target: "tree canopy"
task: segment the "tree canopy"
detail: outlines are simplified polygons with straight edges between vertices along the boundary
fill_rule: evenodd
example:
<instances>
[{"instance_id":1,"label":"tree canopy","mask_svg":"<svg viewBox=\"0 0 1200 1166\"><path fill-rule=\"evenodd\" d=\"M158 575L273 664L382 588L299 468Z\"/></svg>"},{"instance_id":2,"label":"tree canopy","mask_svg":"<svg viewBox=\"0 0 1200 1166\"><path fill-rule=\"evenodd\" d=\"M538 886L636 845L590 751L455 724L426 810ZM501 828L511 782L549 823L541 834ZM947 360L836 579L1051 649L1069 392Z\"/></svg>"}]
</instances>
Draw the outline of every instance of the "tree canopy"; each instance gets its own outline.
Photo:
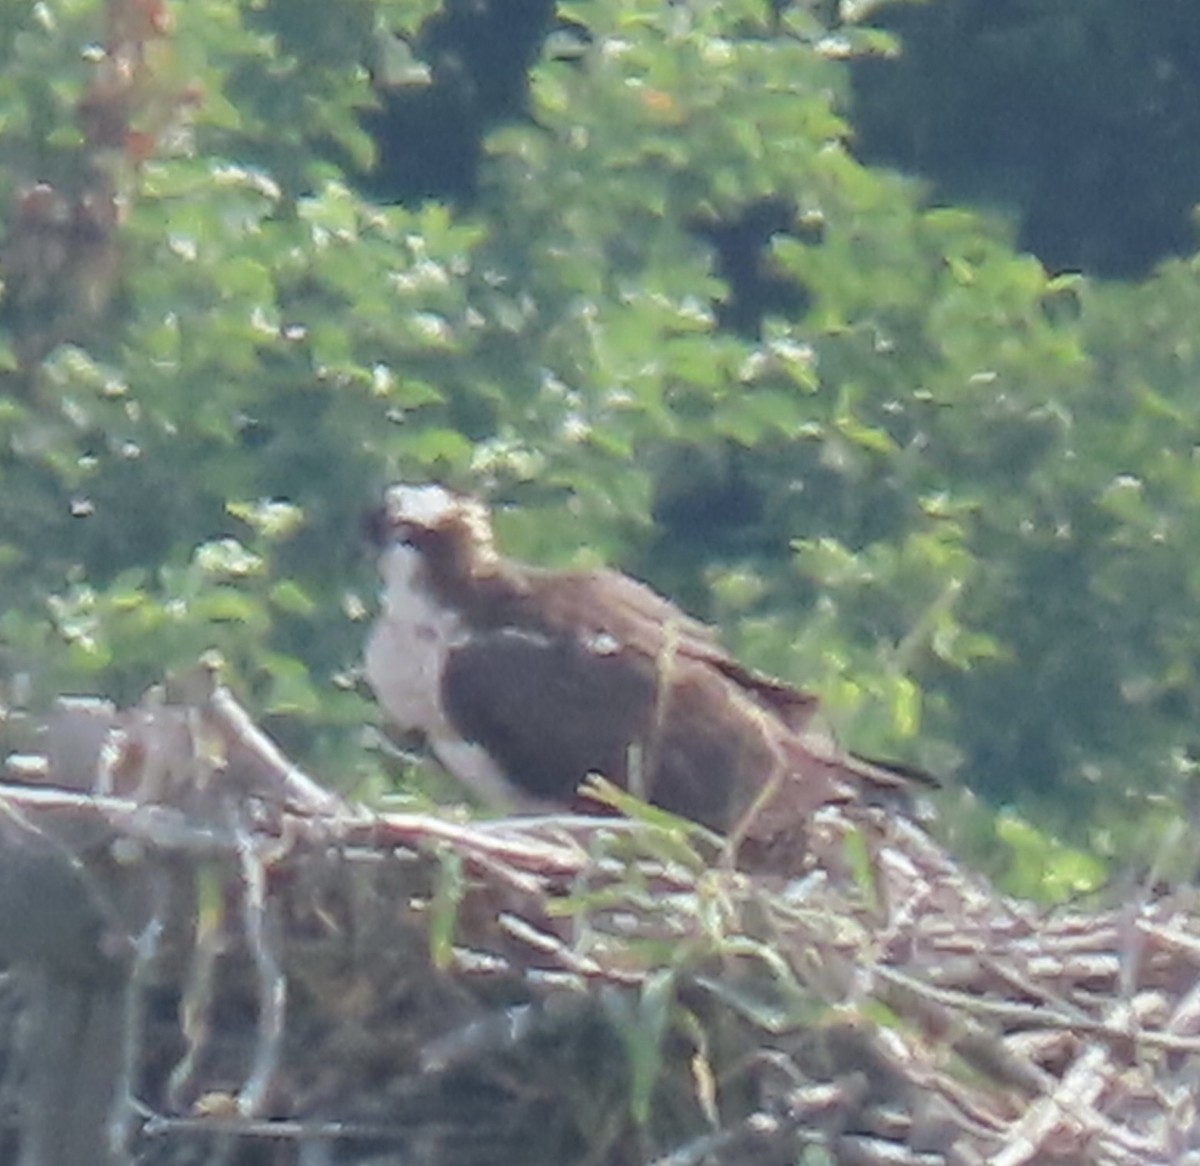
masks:
<instances>
[{"instance_id":1,"label":"tree canopy","mask_svg":"<svg viewBox=\"0 0 1200 1166\"><path fill-rule=\"evenodd\" d=\"M947 773L996 807L1016 805L1047 833L958 804L950 816L967 832L999 833L1015 857L1059 855L1069 883L1082 859L1049 841L1056 833L1109 857L1142 853L1180 811L1194 768L1200 597L1196 256L1167 259L1137 284L1045 270L1004 218L934 196L925 182L861 161L856 143L854 67L905 51L872 11L747 0L603 0L475 6L419 0L227 0L165 6L162 0L0 0L0 192L7 214L0 411L0 671L8 706L82 688L128 699L163 672L219 648L241 695L313 767L377 782L380 762L362 749L360 727L377 716L352 681L374 585L357 543L356 514L388 478L441 479L490 496L507 551L543 563L609 561L637 573L720 625L745 659L822 693L852 745Z\"/></svg>"}]
</instances>

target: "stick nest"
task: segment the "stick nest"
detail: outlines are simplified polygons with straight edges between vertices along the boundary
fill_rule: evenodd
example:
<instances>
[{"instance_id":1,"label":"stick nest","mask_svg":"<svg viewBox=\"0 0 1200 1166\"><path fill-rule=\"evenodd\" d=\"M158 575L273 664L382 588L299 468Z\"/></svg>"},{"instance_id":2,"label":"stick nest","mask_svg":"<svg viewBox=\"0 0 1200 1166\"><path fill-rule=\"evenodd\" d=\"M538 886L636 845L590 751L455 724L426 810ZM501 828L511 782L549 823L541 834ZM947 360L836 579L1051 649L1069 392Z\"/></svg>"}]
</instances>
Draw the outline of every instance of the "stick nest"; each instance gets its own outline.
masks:
<instances>
[{"instance_id":1,"label":"stick nest","mask_svg":"<svg viewBox=\"0 0 1200 1166\"><path fill-rule=\"evenodd\" d=\"M1200 926L1192 890L1105 910L1047 910L1007 898L950 858L914 821L861 807L829 807L815 816L787 874L742 871L716 839L654 810L623 804L635 816L470 822L426 815L373 813L347 804L295 769L213 679L123 713L97 701L66 701L46 726L9 726L8 780L0 793L0 958L13 969L0 984L1 1160L71 1166L102 1143L113 1163L361 1164L742 1166L831 1163L841 1166L1146 1166L1200 1162L1195 1098L1200 1061ZM62 1034L63 1001L74 1002L70 1034Z\"/></svg>"}]
</instances>

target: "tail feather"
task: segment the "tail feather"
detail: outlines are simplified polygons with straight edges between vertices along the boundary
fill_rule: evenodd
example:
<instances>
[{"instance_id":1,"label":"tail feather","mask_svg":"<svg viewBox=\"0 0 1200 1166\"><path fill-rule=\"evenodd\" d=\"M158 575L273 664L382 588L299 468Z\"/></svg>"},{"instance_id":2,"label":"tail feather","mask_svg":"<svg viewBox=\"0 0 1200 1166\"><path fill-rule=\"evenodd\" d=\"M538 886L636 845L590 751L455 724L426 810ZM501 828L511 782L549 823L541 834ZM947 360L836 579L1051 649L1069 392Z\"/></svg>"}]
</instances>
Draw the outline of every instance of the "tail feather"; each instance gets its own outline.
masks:
<instances>
[{"instance_id":1,"label":"tail feather","mask_svg":"<svg viewBox=\"0 0 1200 1166\"><path fill-rule=\"evenodd\" d=\"M892 787L903 787L920 786L930 789L942 788L942 783L936 776L918 767L898 762L873 758L860 754L851 752L846 754L848 764L856 775L876 784Z\"/></svg>"}]
</instances>

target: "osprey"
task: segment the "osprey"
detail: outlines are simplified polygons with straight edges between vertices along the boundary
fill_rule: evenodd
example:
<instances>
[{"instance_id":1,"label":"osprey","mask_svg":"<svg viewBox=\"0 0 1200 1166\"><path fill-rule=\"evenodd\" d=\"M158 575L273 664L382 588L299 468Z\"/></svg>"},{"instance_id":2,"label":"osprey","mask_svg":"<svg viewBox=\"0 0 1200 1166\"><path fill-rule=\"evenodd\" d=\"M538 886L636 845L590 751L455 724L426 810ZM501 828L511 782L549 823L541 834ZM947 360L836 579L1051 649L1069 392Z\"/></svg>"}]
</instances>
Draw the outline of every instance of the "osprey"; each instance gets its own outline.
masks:
<instances>
[{"instance_id":1,"label":"osprey","mask_svg":"<svg viewBox=\"0 0 1200 1166\"><path fill-rule=\"evenodd\" d=\"M368 520L369 533L381 552L382 606L365 651L365 673L388 717L401 731L419 733L443 766L492 805L512 811L580 807L579 786L589 774L599 774L651 802L739 839L767 840L798 828L823 803L901 790L912 776L843 751L819 725L816 698L741 665L720 645L714 632L643 584L614 570L553 571L520 564L497 553L488 513L480 502L436 485L394 485Z\"/></svg>"}]
</instances>

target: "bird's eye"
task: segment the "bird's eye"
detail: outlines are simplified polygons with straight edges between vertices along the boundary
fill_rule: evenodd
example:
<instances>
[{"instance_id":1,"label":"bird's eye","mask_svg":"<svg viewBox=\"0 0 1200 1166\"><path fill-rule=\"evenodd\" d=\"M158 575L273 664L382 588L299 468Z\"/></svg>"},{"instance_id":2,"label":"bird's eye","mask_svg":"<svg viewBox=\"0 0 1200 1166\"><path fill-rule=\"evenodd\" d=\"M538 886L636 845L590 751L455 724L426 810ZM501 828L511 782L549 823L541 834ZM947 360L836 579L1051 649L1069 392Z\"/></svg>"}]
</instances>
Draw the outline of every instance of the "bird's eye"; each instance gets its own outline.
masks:
<instances>
[{"instance_id":1,"label":"bird's eye","mask_svg":"<svg viewBox=\"0 0 1200 1166\"><path fill-rule=\"evenodd\" d=\"M362 537L371 548L381 551L392 545L399 544L418 545L429 532L427 526L398 518L385 506L377 506L365 512L361 521Z\"/></svg>"},{"instance_id":2,"label":"bird's eye","mask_svg":"<svg viewBox=\"0 0 1200 1166\"><path fill-rule=\"evenodd\" d=\"M401 544L414 547L420 547L429 543L433 533L429 527L422 523L392 518L385 535L384 544L389 545Z\"/></svg>"}]
</instances>

